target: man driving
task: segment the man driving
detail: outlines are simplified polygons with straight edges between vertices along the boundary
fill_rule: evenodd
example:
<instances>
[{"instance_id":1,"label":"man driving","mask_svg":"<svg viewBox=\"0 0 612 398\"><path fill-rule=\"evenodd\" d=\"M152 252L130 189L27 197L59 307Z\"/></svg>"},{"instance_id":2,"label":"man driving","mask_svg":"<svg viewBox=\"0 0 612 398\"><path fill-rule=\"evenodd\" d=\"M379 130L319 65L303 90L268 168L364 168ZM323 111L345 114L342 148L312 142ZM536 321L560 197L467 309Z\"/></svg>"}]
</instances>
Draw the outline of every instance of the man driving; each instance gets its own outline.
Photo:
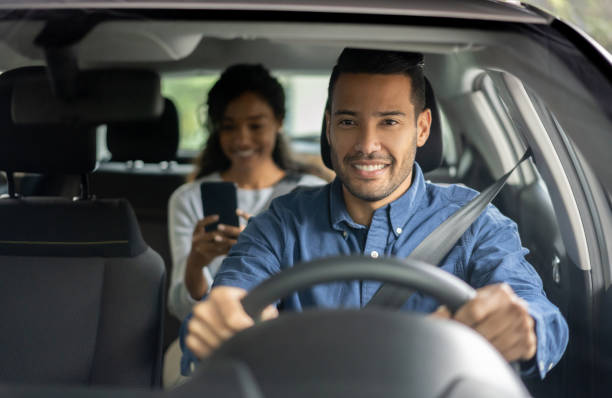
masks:
<instances>
[{"instance_id":1,"label":"man driving","mask_svg":"<svg viewBox=\"0 0 612 398\"><path fill-rule=\"evenodd\" d=\"M432 119L431 110L425 108L424 62L422 54L388 51L345 49L339 57L331 75L328 92L330 103L325 115L327 140L331 163L337 176L333 182L323 187L299 189L274 201L268 211L252 219L223 263L208 294L193 308L193 315L181 332L184 345L183 371L188 372L192 357L203 358L229 337L254 323L242 308L240 301L250 289L271 276L296 264L324 257L359 253L371 257L408 257L415 247L447 218L477 195L475 191L458 185L442 186L426 182L415 158L417 149L427 142ZM527 251L522 247L515 224L492 206L488 207L462 236L439 266L477 288L477 295L452 315L432 298L418 294L413 294L401 309L405 310L432 313L436 316L451 318L472 328L482 335L509 361L520 361L524 375L538 372L542 379L561 357L568 342L568 327L559 310L546 298L539 276L524 257ZM361 308L371 300L382 283L364 280L339 282L317 286L292 295L281 302L284 310L299 310L309 307ZM263 313L263 320L278 316L277 306L271 305Z\"/></svg>"}]
</instances>

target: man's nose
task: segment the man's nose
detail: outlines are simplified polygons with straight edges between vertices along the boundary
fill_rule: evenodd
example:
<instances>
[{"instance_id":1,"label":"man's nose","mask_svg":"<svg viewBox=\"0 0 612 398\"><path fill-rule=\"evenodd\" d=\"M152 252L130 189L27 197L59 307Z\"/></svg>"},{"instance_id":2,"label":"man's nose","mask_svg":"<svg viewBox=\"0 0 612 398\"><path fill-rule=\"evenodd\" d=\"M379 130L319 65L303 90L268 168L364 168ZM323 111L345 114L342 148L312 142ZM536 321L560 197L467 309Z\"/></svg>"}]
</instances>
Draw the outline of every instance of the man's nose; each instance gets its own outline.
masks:
<instances>
[{"instance_id":1,"label":"man's nose","mask_svg":"<svg viewBox=\"0 0 612 398\"><path fill-rule=\"evenodd\" d=\"M368 124L361 127L355 145L355 151L360 152L367 154L373 153L381 150L381 146L375 125Z\"/></svg>"}]
</instances>

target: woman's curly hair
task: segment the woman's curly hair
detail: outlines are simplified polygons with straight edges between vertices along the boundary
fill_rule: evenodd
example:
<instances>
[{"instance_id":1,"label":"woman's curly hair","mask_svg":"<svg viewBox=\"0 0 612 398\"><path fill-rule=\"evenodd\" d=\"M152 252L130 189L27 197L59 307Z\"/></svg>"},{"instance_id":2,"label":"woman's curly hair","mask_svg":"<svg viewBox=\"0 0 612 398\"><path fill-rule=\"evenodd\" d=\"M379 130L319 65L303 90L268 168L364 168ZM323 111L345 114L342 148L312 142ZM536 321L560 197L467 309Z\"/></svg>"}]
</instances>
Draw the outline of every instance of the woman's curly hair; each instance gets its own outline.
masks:
<instances>
[{"instance_id":1,"label":"woman's curly hair","mask_svg":"<svg viewBox=\"0 0 612 398\"><path fill-rule=\"evenodd\" d=\"M254 93L267 103L271 107L276 118L282 122L285 115L285 97L283 88L277 80L261 64L238 64L229 67L225 70L209 92L207 101L208 115L206 125L210 134L203 150L195 161L196 169L188 179L192 181L201 177L217 171L226 171L231 165L230 159L226 157L221 148L219 130L228 104L246 92ZM291 161L288 148L281 134L278 133L272 155L274 161L278 167L284 170L300 171L298 166Z\"/></svg>"}]
</instances>

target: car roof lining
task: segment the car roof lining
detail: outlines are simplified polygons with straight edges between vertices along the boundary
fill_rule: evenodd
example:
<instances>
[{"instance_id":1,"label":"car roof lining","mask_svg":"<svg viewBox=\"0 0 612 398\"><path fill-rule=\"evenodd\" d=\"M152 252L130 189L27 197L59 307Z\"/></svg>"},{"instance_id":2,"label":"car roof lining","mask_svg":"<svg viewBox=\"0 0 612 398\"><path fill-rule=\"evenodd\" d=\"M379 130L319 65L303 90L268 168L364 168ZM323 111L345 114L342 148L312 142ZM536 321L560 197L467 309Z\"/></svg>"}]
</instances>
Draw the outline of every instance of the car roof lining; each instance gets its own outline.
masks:
<instances>
[{"instance_id":1,"label":"car roof lining","mask_svg":"<svg viewBox=\"0 0 612 398\"><path fill-rule=\"evenodd\" d=\"M222 59L222 56L212 53L206 44L221 41L224 56L231 52L236 52L243 56L253 53L268 51L266 47L275 46L274 51L290 52L294 47L312 59L304 67L302 63L306 57L277 57L285 60L285 69L316 69L327 70L335 61L337 54L344 46L355 46L367 48L378 47L443 54L448 54L465 51L476 51L482 48L482 32L463 29L351 24L254 22L234 21L180 21L123 21L101 21L79 42L74 46L75 53L81 64L90 65L120 63L154 63L163 65L164 61L179 68L186 69L178 62L189 57L207 60ZM44 50L34 42L46 24L42 21L0 21L0 32L7 32L2 44L13 50L11 56L31 62L44 60ZM337 51L312 58L312 51L328 48ZM17 63L6 59L2 62ZM9 68L4 65L0 65L4 70ZM397 38L405 37L410 39L402 40Z\"/></svg>"}]
</instances>

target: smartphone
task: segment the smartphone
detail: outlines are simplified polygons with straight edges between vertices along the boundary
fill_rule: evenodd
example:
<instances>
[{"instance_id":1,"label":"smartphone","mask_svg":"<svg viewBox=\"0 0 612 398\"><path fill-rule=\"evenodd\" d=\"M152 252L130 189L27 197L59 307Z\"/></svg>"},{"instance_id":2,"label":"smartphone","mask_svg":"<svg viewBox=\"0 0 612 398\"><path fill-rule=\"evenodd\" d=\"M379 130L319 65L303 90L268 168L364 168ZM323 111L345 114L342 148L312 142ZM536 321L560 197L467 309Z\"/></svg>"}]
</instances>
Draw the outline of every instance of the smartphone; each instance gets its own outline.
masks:
<instances>
[{"instance_id":1,"label":"smartphone","mask_svg":"<svg viewBox=\"0 0 612 398\"><path fill-rule=\"evenodd\" d=\"M231 182L203 182L200 187L203 207L204 216L214 215L215 214L219 215L219 221L215 223L207 225L204 229L208 232L213 231L217 229L219 223L234 226L239 226L239 220L236 213L237 205L237 194L235 184Z\"/></svg>"}]
</instances>

